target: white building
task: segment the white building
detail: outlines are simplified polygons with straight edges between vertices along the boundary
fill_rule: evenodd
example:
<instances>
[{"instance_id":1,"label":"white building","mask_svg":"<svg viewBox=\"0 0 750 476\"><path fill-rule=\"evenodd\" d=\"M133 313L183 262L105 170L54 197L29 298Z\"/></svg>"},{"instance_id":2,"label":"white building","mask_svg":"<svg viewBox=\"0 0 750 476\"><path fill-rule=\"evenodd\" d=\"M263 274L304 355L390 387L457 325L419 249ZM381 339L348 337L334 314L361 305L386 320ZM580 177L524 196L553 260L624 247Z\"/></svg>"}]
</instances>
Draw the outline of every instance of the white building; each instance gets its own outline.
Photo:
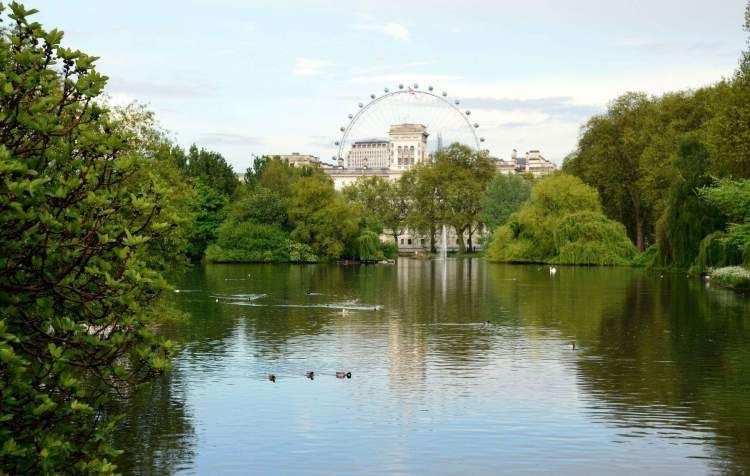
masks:
<instances>
[{"instance_id":1,"label":"white building","mask_svg":"<svg viewBox=\"0 0 750 476\"><path fill-rule=\"evenodd\" d=\"M403 173L415 165L429 160L427 145L427 127L421 124L399 124L390 126L389 139L368 139L355 141L347 153L346 158L339 158L338 166L325 169L326 173L333 178L335 189L339 190L355 182L358 178L377 176L393 180L397 180Z\"/></svg>"},{"instance_id":2,"label":"white building","mask_svg":"<svg viewBox=\"0 0 750 476\"><path fill-rule=\"evenodd\" d=\"M518 157L517 151L513 149L510 160L493 158L498 172L506 174L510 174L515 173L520 174L529 173L536 177L539 177L550 174L558 169L557 165L543 157L539 150L533 150L526 152L525 157Z\"/></svg>"},{"instance_id":3,"label":"white building","mask_svg":"<svg viewBox=\"0 0 750 476\"><path fill-rule=\"evenodd\" d=\"M380 169L389 167L391 159L390 142L386 139L367 139L354 142L350 150L347 154L346 167L357 169L375 168Z\"/></svg>"},{"instance_id":4,"label":"white building","mask_svg":"<svg viewBox=\"0 0 750 476\"><path fill-rule=\"evenodd\" d=\"M422 163L428 161L427 140L428 134L424 125L420 124L401 124L391 126L389 132L391 155L390 169L399 170L407 170L417 163Z\"/></svg>"},{"instance_id":5,"label":"white building","mask_svg":"<svg viewBox=\"0 0 750 476\"><path fill-rule=\"evenodd\" d=\"M278 155L279 158L284 161L295 167L310 166L321 166L321 162L319 158L314 156L305 154L301 154L297 152L293 152L292 154L288 155Z\"/></svg>"}]
</instances>

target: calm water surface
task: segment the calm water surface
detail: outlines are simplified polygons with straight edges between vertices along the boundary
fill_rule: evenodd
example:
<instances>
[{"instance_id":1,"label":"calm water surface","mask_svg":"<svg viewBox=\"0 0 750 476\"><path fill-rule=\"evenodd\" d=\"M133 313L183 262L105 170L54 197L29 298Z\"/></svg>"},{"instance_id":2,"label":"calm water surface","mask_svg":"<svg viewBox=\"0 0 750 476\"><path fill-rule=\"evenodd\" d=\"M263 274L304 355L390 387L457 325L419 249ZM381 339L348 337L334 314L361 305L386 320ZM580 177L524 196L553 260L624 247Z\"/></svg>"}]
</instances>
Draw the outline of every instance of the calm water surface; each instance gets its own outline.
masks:
<instances>
[{"instance_id":1,"label":"calm water surface","mask_svg":"<svg viewBox=\"0 0 750 476\"><path fill-rule=\"evenodd\" d=\"M169 376L140 392L130 404L118 444L126 450L119 467L130 473L245 474L427 474L702 474L750 472L750 300L683 275L664 275L633 269L561 268L553 279L544 267L489 264L479 260L417 261L403 258L396 265L350 266L213 265L192 270L178 281L174 300L190 317L163 329L182 349ZM335 371L351 370L352 379L336 379ZM304 377L309 369L317 373L313 382ZM278 376L275 384L266 380L269 372Z\"/></svg>"}]
</instances>

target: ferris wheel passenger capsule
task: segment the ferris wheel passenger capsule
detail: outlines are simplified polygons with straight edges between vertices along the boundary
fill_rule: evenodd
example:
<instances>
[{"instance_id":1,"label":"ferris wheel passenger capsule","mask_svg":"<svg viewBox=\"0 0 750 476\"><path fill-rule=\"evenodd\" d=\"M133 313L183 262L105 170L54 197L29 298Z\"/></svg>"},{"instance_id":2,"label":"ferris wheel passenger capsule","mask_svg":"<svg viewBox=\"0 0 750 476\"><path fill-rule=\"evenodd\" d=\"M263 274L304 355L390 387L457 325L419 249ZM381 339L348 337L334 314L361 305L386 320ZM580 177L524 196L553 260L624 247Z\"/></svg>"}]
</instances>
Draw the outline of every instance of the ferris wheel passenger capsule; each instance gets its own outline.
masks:
<instances>
[{"instance_id":1,"label":"ferris wheel passenger capsule","mask_svg":"<svg viewBox=\"0 0 750 476\"><path fill-rule=\"evenodd\" d=\"M334 144L336 145L334 146L339 146L340 144L339 140L338 142L337 140Z\"/></svg>"},{"instance_id":2,"label":"ferris wheel passenger capsule","mask_svg":"<svg viewBox=\"0 0 750 476\"><path fill-rule=\"evenodd\" d=\"M460 103L460 102L457 98L454 102L455 105L459 105Z\"/></svg>"},{"instance_id":3,"label":"ferris wheel passenger capsule","mask_svg":"<svg viewBox=\"0 0 750 476\"><path fill-rule=\"evenodd\" d=\"M353 115L352 114L348 114L348 118L351 119L353 118Z\"/></svg>"},{"instance_id":4,"label":"ferris wheel passenger capsule","mask_svg":"<svg viewBox=\"0 0 750 476\"><path fill-rule=\"evenodd\" d=\"M443 97L447 97L447 93L448 95L447 91L443 91L442 94Z\"/></svg>"},{"instance_id":5,"label":"ferris wheel passenger capsule","mask_svg":"<svg viewBox=\"0 0 750 476\"><path fill-rule=\"evenodd\" d=\"M417 83L414 83L413 87L414 89L418 89L418 87L419 87Z\"/></svg>"},{"instance_id":6,"label":"ferris wheel passenger capsule","mask_svg":"<svg viewBox=\"0 0 750 476\"><path fill-rule=\"evenodd\" d=\"M343 132L347 129L344 127L340 127L340 131Z\"/></svg>"},{"instance_id":7,"label":"ferris wheel passenger capsule","mask_svg":"<svg viewBox=\"0 0 750 476\"><path fill-rule=\"evenodd\" d=\"M476 128L479 128L479 124L478 123L474 123L474 125L472 125Z\"/></svg>"},{"instance_id":8,"label":"ferris wheel passenger capsule","mask_svg":"<svg viewBox=\"0 0 750 476\"><path fill-rule=\"evenodd\" d=\"M433 91L434 87L433 89L433 86L428 86L428 91Z\"/></svg>"},{"instance_id":9,"label":"ferris wheel passenger capsule","mask_svg":"<svg viewBox=\"0 0 750 476\"><path fill-rule=\"evenodd\" d=\"M468 116L472 113L470 112L472 111L468 110L464 113Z\"/></svg>"},{"instance_id":10,"label":"ferris wheel passenger capsule","mask_svg":"<svg viewBox=\"0 0 750 476\"><path fill-rule=\"evenodd\" d=\"M485 142L485 138L484 137L480 137L480 142Z\"/></svg>"},{"instance_id":11,"label":"ferris wheel passenger capsule","mask_svg":"<svg viewBox=\"0 0 750 476\"><path fill-rule=\"evenodd\" d=\"M371 99L375 99L376 97L376 95L375 94L371 94L370 97Z\"/></svg>"},{"instance_id":12,"label":"ferris wheel passenger capsule","mask_svg":"<svg viewBox=\"0 0 750 476\"><path fill-rule=\"evenodd\" d=\"M359 108L362 108L363 107L363 103L360 102L358 105Z\"/></svg>"},{"instance_id":13,"label":"ferris wheel passenger capsule","mask_svg":"<svg viewBox=\"0 0 750 476\"><path fill-rule=\"evenodd\" d=\"M387 93L389 93L389 88L385 87L387 88L384 88L384 92Z\"/></svg>"},{"instance_id":14,"label":"ferris wheel passenger capsule","mask_svg":"<svg viewBox=\"0 0 750 476\"><path fill-rule=\"evenodd\" d=\"M403 84L399 84L399 89L403 89L404 87L404 85Z\"/></svg>"}]
</instances>

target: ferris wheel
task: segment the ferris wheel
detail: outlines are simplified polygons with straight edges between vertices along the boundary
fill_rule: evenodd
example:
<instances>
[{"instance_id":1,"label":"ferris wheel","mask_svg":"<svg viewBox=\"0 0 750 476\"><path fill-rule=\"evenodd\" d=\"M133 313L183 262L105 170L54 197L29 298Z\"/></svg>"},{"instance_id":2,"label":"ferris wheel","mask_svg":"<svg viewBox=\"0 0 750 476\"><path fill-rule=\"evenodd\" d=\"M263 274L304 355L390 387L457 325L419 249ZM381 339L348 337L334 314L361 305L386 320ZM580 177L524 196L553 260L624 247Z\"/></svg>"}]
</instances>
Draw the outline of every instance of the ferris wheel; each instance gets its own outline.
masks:
<instances>
[{"instance_id":1,"label":"ferris wheel","mask_svg":"<svg viewBox=\"0 0 750 476\"><path fill-rule=\"evenodd\" d=\"M427 141L428 151L431 153L457 142L479 150L485 139L477 134L479 124L471 121L471 110L461 110L461 101L448 95L447 91L437 92L432 85L423 90L416 83L408 86L400 83L395 91L385 87L382 95L370 94L368 102L359 102L357 112L348 114L348 123L338 129L342 136L334 142L338 153L331 158L335 161L343 158L355 143L376 139L386 140L390 127L399 124L420 124L426 126L429 135Z\"/></svg>"}]
</instances>

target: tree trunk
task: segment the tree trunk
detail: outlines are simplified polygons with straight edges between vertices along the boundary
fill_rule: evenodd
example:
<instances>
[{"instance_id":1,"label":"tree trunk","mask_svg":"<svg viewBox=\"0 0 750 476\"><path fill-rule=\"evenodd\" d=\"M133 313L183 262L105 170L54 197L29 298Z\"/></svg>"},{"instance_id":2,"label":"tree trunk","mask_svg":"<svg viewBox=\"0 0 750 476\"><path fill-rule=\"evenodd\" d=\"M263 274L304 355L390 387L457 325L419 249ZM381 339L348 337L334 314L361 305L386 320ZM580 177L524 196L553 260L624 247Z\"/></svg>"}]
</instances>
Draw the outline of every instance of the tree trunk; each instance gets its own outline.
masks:
<instances>
[{"instance_id":1,"label":"tree trunk","mask_svg":"<svg viewBox=\"0 0 750 476\"><path fill-rule=\"evenodd\" d=\"M635 232L636 244L637 249L642 252L645 250L644 227L644 220L639 197L635 191L630 191L631 200L633 204L633 208L635 216L635 224L636 228Z\"/></svg>"},{"instance_id":2,"label":"tree trunk","mask_svg":"<svg viewBox=\"0 0 750 476\"><path fill-rule=\"evenodd\" d=\"M458 248L459 253L465 253L466 251L466 246L464 240L464 235L463 237L464 229L460 230L456 229L458 245L459 249Z\"/></svg>"},{"instance_id":3,"label":"tree trunk","mask_svg":"<svg viewBox=\"0 0 750 476\"><path fill-rule=\"evenodd\" d=\"M435 253L437 252L435 244L435 238L436 230L434 225L430 227L430 251L431 253Z\"/></svg>"},{"instance_id":4,"label":"tree trunk","mask_svg":"<svg viewBox=\"0 0 750 476\"><path fill-rule=\"evenodd\" d=\"M638 214L636 217L636 245L639 251L643 252L645 249L645 245L643 221L642 217Z\"/></svg>"},{"instance_id":5,"label":"tree trunk","mask_svg":"<svg viewBox=\"0 0 750 476\"><path fill-rule=\"evenodd\" d=\"M473 230L471 226L469 226L468 245L468 251L469 253L473 253L474 249L473 246L473 242L472 238L473 234Z\"/></svg>"}]
</instances>

